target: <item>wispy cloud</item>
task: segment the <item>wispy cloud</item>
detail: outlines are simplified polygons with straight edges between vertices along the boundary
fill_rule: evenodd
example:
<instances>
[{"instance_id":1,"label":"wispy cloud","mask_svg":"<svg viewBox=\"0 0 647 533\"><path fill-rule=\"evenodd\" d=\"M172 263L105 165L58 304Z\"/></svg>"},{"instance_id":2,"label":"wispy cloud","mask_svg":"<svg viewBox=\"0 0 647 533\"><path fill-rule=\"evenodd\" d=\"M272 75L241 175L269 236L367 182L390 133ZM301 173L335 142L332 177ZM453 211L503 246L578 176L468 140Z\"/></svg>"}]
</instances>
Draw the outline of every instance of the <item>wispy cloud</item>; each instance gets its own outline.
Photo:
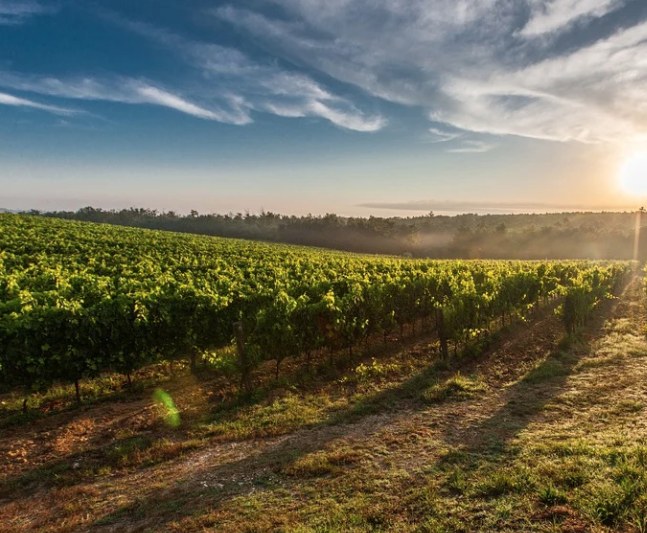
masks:
<instances>
[{"instance_id":1,"label":"wispy cloud","mask_svg":"<svg viewBox=\"0 0 647 533\"><path fill-rule=\"evenodd\" d=\"M145 104L165 107L203 119L239 125L251 122L246 109L236 109L236 102L227 102L226 108L213 105L207 108L190 101L182 96L143 80L124 78L97 79L93 78L76 78L62 79L50 77L45 78L21 75L0 71L0 86L8 87L18 90L73 100L108 101L129 104ZM52 110L63 109L52 106L44 106Z\"/></svg>"},{"instance_id":2,"label":"wispy cloud","mask_svg":"<svg viewBox=\"0 0 647 533\"><path fill-rule=\"evenodd\" d=\"M320 117L342 128L363 132L372 132L380 130L387 124L387 120L378 114L368 115L360 110L348 100L332 93L309 76L298 72L287 71L279 67L274 63L262 63L251 59L237 50L213 44L189 41L167 32L159 33L147 27L147 33L168 44L202 72L203 76L217 84L219 88L237 96L250 110L275 114L287 117Z\"/></svg>"},{"instance_id":3,"label":"wispy cloud","mask_svg":"<svg viewBox=\"0 0 647 533\"><path fill-rule=\"evenodd\" d=\"M15 25L24 23L29 19L38 15L51 14L57 11L58 6L52 1L47 5L33 0L0 0L0 25Z\"/></svg>"},{"instance_id":4,"label":"wispy cloud","mask_svg":"<svg viewBox=\"0 0 647 533\"><path fill-rule=\"evenodd\" d=\"M431 127L423 137L422 141L433 144L446 143L451 146L445 146L444 151L448 153L484 153L496 148L497 145L492 143L481 140L469 139L465 139L466 131L449 130Z\"/></svg>"},{"instance_id":5,"label":"wispy cloud","mask_svg":"<svg viewBox=\"0 0 647 533\"><path fill-rule=\"evenodd\" d=\"M246 113L241 113L233 114L229 112L218 111L206 109L190 102L178 96L153 86L147 85L139 85L136 89L137 94L143 98L143 103L148 103L155 104L173 109L199 118L241 125L246 124L252 121Z\"/></svg>"},{"instance_id":6,"label":"wispy cloud","mask_svg":"<svg viewBox=\"0 0 647 533\"><path fill-rule=\"evenodd\" d=\"M613 210L618 211L635 209L634 207L617 205L566 204L531 202L463 201L434 200L428 200L401 202L374 202L359 204L359 207L390 210L427 212L431 211L452 213L483 212L559 212L596 211Z\"/></svg>"},{"instance_id":7,"label":"wispy cloud","mask_svg":"<svg viewBox=\"0 0 647 533\"><path fill-rule=\"evenodd\" d=\"M623 0L530 0L531 17L520 32L521 36L537 36L562 31L569 28L575 23L589 19L598 18L622 6L626 2Z\"/></svg>"},{"instance_id":8,"label":"wispy cloud","mask_svg":"<svg viewBox=\"0 0 647 533\"><path fill-rule=\"evenodd\" d=\"M205 11L218 24L228 24L252 37L253 44L268 54L249 55L238 49L203 40L188 39L169 30L107 14L107 18L163 46L190 69L179 79L162 81L130 76L29 76L0 71L0 87L69 99L100 100L161 106L202 119L240 125L252 123L257 113L316 118L348 130L375 133L388 124L377 99L367 100L362 93L394 103L417 107L431 122L424 141L447 144L453 152L484 152L494 147L472 134L514 135L555 141L628 142L645 134L647 122L647 21L624 16L624 23L592 24L610 13L630 7L630 0L313 0L253 0L254 10L243 7L250 2L238 2ZM50 4L33 0L0 0L0 23L16 23L47 9ZM597 33L585 33L593 25Z\"/></svg>"},{"instance_id":9,"label":"wispy cloud","mask_svg":"<svg viewBox=\"0 0 647 533\"><path fill-rule=\"evenodd\" d=\"M7 71L0 71L0 87L66 99L108 101L129 104L145 104L165 107L202 119L237 125L252 124L254 113L268 113L288 117L319 117L341 128L362 132L373 132L382 129L388 121L379 114L368 114L357 108L352 101L332 93L309 76L279 67L275 61L261 62L253 60L238 50L211 43L194 41L155 26L123 19L114 14L103 12L105 17L118 24L166 46L170 52L194 69L193 75L185 76L171 87L154 80L120 76L48 76L28 75ZM37 12L35 3L29 12ZM19 9L12 4L17 17Z\"/></svg>"},{"instance_id":10,"label":"wispy cloud","mask_svg":"<svg viewBox=\"0 0 647 533\"><path fill-rule=\"evenodd\" d=\"M388 123L379 113L369 114L362 111L349 99L333 94L309 75L280 67L275 60L265 62L254 60L239 50L213 43L196 41L181 36L165 29L140 22L124 19L113 13L103 12L105 17L115 23L161 44L196 70L203 83L194 90L199 98L207 102L216 100L223 107L230 106L237 116L245 116L245 124L253 121L252 112L269 113L291 118L306 117L318 117L326 120L341 128L362 132L372 132L380 130Z\"/></svg>"},{"instance_id":11,"label":"wispy cloud","mask_svg":"<svg viewBox=\"0 0 647 533\"><path fill-rule=\"evenodd\" d=\"M594 21L631 3L620 0L368 0L338 0L324 3L314 0L264 0L268 4L279 4L286 16L272 16L270 10L249 10L234 4L212 10L214 16L250 34L270 52L294 62L308 66L345 83L354 84L367 93L389 101L425 109L431 120L473 132L521 136L559 141L628 141L643 133L647 124L647 21L634 18L633 26L597 25L595 33L586 31ZM559 45L540 36L559 34L569 37Z\"/></svg>"},{"instance_id":12,"label":"wispy cloud","mask_svg":"<svg viewBox=\"0 0 647 533\"><path fill-rule=\"evenodd\" d=\"M328 120L339 127L362 132L372 132L380 130L385 126L386 122L384 118L379 116L366 118L359 113L356 109L348 110L344 110L338 105L334 107L319 101L315 100L308 103L307 109L311 115L321 117Z\"/></svg>"},{"instance_id":13,"label":"wispy cloud","mask_svg":"<svg viewBox=\"0 0 647 533\"><path fill-rule=\"evenodd\" d=\"M488 152L495 148L497 145L482 141L472 140L467 140L462 142L459 146L451 148L446 149L446 152L453 153L483 153Z\"/></svg>"},{"instance_id":14,"label":"wispy cloud","mask_svg":"<svg viewBox=\"0 0 647 533\"><path fill-rule=\"evenodd\" d=\"M3 105L19 107L25 107L32 108L60 115L73 115L79 113L79 111L51 105L44 104L27 99L18 97L5 93L0 92L0 105Z\"/></svg>"},{"instance_id":15,"label":"wispy cloud","mask_svg":"<svg viewBox=\"0 0 647 533\"><path fill-rule=\"evenodd\" d=\"M451 141L460 137L461 137L461 133L447 131L432 127L428 129L428 134L424 138L424 142L435 143L441 143Z\"/></svg>"}]
</instances>

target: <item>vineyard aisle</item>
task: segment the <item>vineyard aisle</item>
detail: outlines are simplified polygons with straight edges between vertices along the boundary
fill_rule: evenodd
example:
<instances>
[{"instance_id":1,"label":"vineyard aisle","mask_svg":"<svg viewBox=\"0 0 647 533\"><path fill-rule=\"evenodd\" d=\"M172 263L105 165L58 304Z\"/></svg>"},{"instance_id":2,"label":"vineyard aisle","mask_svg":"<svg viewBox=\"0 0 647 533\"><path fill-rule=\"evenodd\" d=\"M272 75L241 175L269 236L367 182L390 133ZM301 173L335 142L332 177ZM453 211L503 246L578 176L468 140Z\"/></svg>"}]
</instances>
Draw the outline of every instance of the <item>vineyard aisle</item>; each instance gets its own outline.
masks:
<instances>
[{"instance_id":1,"label":"vineyard aisle","mask_svg":"<svg viewBox=\"0 0 647 533\"><path fill-rule=\"evenodd\" d=\"M563 325L550 307L525 324L518 323L502 333L487 354L443 368L423 369L434 361L427 341L413 341L360 369L306 386L277 389L258 404L242 406L212 415L209 385L184 375L168 386L184 420L178 429L165 426L149 391L40 418L27 425L0 429L0 532L143 531L296 532L433 531L647 531L647 351L643 278L635 277L617 299L603 303L575 343L563 343Z\"/></svg>"}]
</instances>

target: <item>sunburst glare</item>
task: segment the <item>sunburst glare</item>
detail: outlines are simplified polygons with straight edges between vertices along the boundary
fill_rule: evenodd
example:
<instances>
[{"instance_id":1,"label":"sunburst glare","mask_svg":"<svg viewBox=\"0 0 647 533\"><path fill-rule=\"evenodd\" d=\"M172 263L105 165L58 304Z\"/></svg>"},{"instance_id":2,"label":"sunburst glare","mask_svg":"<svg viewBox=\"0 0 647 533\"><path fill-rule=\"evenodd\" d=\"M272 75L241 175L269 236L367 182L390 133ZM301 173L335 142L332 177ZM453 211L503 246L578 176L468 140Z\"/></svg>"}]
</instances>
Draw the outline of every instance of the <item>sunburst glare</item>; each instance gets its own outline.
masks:
<instances>
[{"instance_id":1,"label":"sunburst glare","mask_svg":"<svg viewBox=\"0 0 647 533\"><path fill-rule=\"evenodd\" d=\"M639 152L628 158L622 166L619 173L620 185L625 193L634 196L647 197L647 152Z\"/></svg>"}]
</instances>

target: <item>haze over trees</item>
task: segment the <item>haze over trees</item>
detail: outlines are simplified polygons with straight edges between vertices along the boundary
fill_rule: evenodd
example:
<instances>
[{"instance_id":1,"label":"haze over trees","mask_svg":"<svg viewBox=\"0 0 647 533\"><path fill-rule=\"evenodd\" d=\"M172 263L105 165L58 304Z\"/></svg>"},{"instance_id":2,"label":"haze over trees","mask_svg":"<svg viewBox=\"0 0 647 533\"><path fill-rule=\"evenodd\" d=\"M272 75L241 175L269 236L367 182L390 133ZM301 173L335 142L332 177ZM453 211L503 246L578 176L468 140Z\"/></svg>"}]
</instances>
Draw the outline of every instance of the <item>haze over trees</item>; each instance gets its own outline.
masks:
<instances>
[{"instance_id":1,"label":"haze over trees","mask_svg":"<svg viewBox=\"0 0 647 533\"><path fill-rule=\"evenodd\" d=\"M335 214L292 216L263 211L256 213L201 214L195 211L185 215L142 208L115 210L87 207L77 211L33 212L44 216L198 234L315 246L354 252L403 255L432 258L547 259L633 259L636 216L634 212L584 212L540 214L490 215L466 214L451 216L429 214L415 217L342 217ZM640 260L647 260L647 231L641 237ZM640 225L647 223L644 215Z\"/></svg>"}]
</instances>

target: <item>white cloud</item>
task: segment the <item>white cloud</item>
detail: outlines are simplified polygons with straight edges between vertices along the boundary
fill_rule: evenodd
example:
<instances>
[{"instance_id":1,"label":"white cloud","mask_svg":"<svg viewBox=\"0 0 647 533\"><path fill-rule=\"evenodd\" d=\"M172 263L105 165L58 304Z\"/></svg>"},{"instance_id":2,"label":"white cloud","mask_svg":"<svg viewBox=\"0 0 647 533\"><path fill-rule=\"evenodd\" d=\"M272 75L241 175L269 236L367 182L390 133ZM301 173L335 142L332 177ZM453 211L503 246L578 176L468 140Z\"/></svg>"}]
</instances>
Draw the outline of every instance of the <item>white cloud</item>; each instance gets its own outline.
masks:
<instances>
[{"instance_id":1,"label":"white cloud","mask_svg":"<svg viewBox=\"0 0 647 533\"><path fill-rule=\"evenodd\" d=\"M372 132L377 131L383 128L386 122L382 117L366 118L355 112L349 112L334 108L319 101L314 100L309 103L308 110L315 116L319 116L328 120L334 124L340 127L352 130L364 132Z\"/></svg>"},{"instance_id":2,"label":"white cloud","mask_svg":"<svg viewBox=\"0 0 647 533\"><path fill-rule=\"evenodd\" d=\"M251 111L269 113L291 118L308 117L319 117L342 128L362 132L372 132L380 130L387 124L387 120L378 114L369 115L361 111L349 99L333 94L310 76L280 67L275 61L264 62L253 60L238 50L211 43L193 41L163 29L143 23L123 19L111 13L103 13L111 21L162 44L197 70L203 80L197 92L205 102L226 100L224 107L231 106L235 108L235 114L246 116L245 123L252 122ZM205 118L212 112L191 114ZM175 107L189 110L186 105ZM164 102L173 103L167 97Z\"/></svg>"},{"instance_id":3,"label":"white cloud","mask_svg":"<svg viewBox=\"0 0 647 533\"><path fill-rule=\"evenodd\" d=\"M51 77L43 78L19 75L0 71L0 86L67 99L118 102L128 104L146 104L166 107L202 119L237 125L244 125L253 123L251 112L265 112L287 117L320 117L342 128L363 132L373 132L383 128L387 121L381 116L367 116L344 99L331 95L309 79L299 76L270 70L261 72L260 78L248 77L218 83L214 90L207 87L200 90L200 98L204 103L198 104L182 95L157 86L153 82L128 78L111 78L107 79L83 78L60 79Z\"/></svg>"},{"instance_id":4,"label":"white cloud","mask_svg":"<svg viewBox=\"0 0 647 533\"><path fill-rule=\"evenodd\" d=\"M149 85L140 85L136 90L139 95L143 98L143 103L149 103L171 108L184 113L200 118L241 125L250 123L251 119L246 113L240 113L239 115L209 110L196 105L168 92Z\"/></svg>"},{"instance_id":5,"label":"white cloud","mask_svg":"<svg viewBox=\"0 0 647 533\"><path fill-rule=\"evenodd\" d=\"M362 132L372 132L380 130L387 124L387 120L379 115L367 115L358 109L347 99L334 95L310 77L301 73L286 71L272 63L268 64L253 61L239 51L215 45L191 42L166 34L165 39L167 43L171 44L201 71L205 78L213 82L220 90L224 89L239 96L249 108L259 112L265 112L293 118L310 116L323 118L342 128Z\"/></svg>"},{"instance_id":6,"label":"white cloud","mask_svg":"<svg viewBox=\"0 0 647 533\"><path fill-rule=\"evenodd\" d=\"M66 79L29 77L0 71L0 86L9 87L18 90L62 98L95 101L108 101L129 104L147 104L165 107L203 119L238 125L248 124L252 121L248 110L238 104L234 97L222 97L226 105L221 106L213 105L208 108L196 104L178 95L145 81L128 78L119 78L102 80L91 78ZM46 106L52 109L63 109Z\"/></svg>"},{"instance_id":7,"label":"white cloud","mask_svg":"<svg viewBox=\"0 0 647 533\"><path fill-rule=\"evenodd\" d=\"M239 50L212 43L192 41L163 29L111 16L112 20L161 44L192 67L194 72L168 84L142 79L118 77L34 77L0 72L0 87L71 99L100 100L161 106L203 119L241 125L253 122L255 113L268 113L288 117L316 117L346 129L364 132L380 131L388 122L383 115L362 109L356 94L343 94L321 81L332 78L390 102L419 107L431 121L448 126L428 129L426 142L449 142L459 138L455 130L500 135L514 135L558 141L603 142L636 140L647 128L647 21L636 21L632 27L599 25L600 36L584 32L592 21L628 4L625 0L260 0L256 10L246 10L237 3L210 10L211 15L247 33L275 59L254 59ZM0 13L19 15L19 6L42 6L33 0L22 2L0 0ZM556 45L558 33L569 39ZM264 10L263 2L279 9ZM281 16L269 16L269 12L282 12ZM466 152L470 144L456 147Z\"/></svg>"},{"instance_id":8,"label":"white cloud","mask_svg":"<svg viewBox=\"0 0 647 533\"><path fill-rule=\"evenodd\" d=\"M461 137L461 133L452 132L441 130L437 128L428 128L428 134L425 138L426 142L435 143L439 143L451 141L460 137Z\"/></svg>"},{"instance_id":9,"label":"white cloud","mask_svg":"<svg viewBox=\"0 0 647 533\"><path fill-rule=\"evenodd\" d=\"M387 120L378 114L367 114L358 109L350 100L333 94L309 76L279 67L273 60L264 63L253 60L238 50L211 43L191 41L166 30L146 24L123 19L112 13L101 12L109 20L162 44L194 68L195 74L179 80L183 90L165 87L156 81L116 76L99 78L86 76L50 77L31 76L0 71L0 87L69 99L112 101L129 104L146 104L162 106L202 119L237 125L253 123L252 113L269 113L287 117L312 117L324 119L339 127L360 132L374 132L386 126Z\"/></svg>"},{"instance_id":10,"label":"white cloud","mask_svg":"<svg viewBox=\"0 0 647 533\"><path fill-rule=\"evenodd\" d=\"M459 104L434 115L466 129L503 134L509 133L557 140L600 141L629 140L642 134L647 124L647 21L570 53L539 61L517 70L501 70L482 80L448 78L445 88Z\"/></svg>"},{"instance_id":11,"label":"white cloud","mask_svg":"<svg viewBox=\"0 0 647 533\"><path fill-rule=\"evenodd\" d=\"M531 17L519 34L526 36L537 36L549 33L561 31L571 27L575 23L584 19L600 17L618 8L623 5L624 0L531 0Z\"/></svg>"},{"instance_id":12,"label":"white cloud","mask_svg":"<svg viewBox=\"0 0 647 533\"><path fill-rule=\"evenodd\" d=\"M37 15L50 14L56 11L56 7L52 2L47 6L34 0L0 0L0 25L15 25L24 23L30 18Z\"/></svg>"},{"instance_id":13,"label":"white cloud","mask_svg":"<svg viewBox=\"0 0 647 533\"><path fill-rule=\"evenodd\" d=\"M264 0L270 4L279 4L288 16L275 17L231 5L212 10L215 16L250 34L270 52L295 63L305 65L390 102L421 107L433 121L472 132L521 136L558 141L631 141L647 130L647 22L638 20L632 28L597 26L598 35L586 31L592 21L624 5L621 0L336 0ZM570 31L568 46L537 37Z\"/></svg>"},{"instance_id":14,"label":"white cloud","mask_svg":"<svg viewBox=\"0 0 647 533\"><path fill-rule=\"evenodd\" d=\"M40 103L30 100L18 97L5 93L0 93L0 105L5 105L19 107L25 107L37 109L61 115L70 115L78 113L78 111L70 109Z\"/></svg>"},{"instance_id":15,"label":"white cloud","mask_svg":"<svg viewBox=\"0 0 647 533\"><path fill-rule=\"evenodd\" d=\"M462 144L456 147L445 150L446 152L453 153L482 153L489 152L497 146L483 141L471 140L467 140L462 142Z\"/></svg>"}]
</instances>

